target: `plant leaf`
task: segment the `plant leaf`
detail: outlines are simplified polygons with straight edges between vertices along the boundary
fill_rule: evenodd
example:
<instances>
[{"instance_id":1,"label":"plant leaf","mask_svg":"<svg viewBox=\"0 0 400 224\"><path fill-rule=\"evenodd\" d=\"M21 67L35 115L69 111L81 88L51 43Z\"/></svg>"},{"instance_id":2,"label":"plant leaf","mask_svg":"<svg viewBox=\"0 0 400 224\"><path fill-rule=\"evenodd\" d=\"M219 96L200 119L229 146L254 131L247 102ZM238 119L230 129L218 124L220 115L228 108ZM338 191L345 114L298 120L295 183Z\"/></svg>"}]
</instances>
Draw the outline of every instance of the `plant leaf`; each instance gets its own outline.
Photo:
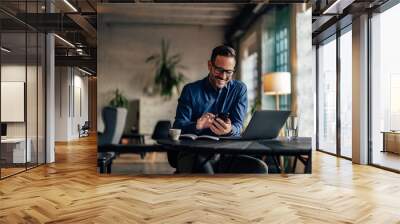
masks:
<instances>
[{"instance_id":1,"label":"plant leaf","mask_svg":"<svg viewBox=\"0 0 400 224\"><path fill-rule=\"evenodd\" d=\"M174 88L176 88L179 94L179 88L180 84L184 81L184 75L177 69L182 69L187 67L180 65L182 59L181 54L176 54L169 56L170 43L163 38L161 41L161 52L158 54L154 54L147 58L145 62L152 62L156 66L155 73L154 81L157 87L158 86L160 91L160 95L167 98L171 98Z\"/></svg>"}]
</instances>

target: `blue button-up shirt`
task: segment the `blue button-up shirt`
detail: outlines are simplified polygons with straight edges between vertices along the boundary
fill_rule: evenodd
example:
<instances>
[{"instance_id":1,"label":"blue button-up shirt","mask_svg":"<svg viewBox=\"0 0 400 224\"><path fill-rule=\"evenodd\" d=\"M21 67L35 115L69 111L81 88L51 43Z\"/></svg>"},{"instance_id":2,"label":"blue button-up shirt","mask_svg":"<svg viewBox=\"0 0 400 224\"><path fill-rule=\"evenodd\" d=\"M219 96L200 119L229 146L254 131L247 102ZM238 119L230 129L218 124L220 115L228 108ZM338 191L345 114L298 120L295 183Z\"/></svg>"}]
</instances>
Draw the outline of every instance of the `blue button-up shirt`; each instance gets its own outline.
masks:
<instances>
[{"instance_id":1,"label":"blue button-up shirt","mask_svg":"<svg viewBox=\"0 0 400 224\"><path fill-rule=\"evenodd\" d=\"M219 113L230 113L229 117L232 123L232 130L230 135L235 136L240 135L248 105L247 98L247 88L243 82L236 80L230 80L224 88L217 90L213 88L207 77L203 79L186 85L185 84L178 102L175 120L173 127L181 129L183 133L205 134L210 135L215 135L209 128L201 130L196 130L196 122L202 115L208 112L215 115Z\"/></svg>"}]
</instances>

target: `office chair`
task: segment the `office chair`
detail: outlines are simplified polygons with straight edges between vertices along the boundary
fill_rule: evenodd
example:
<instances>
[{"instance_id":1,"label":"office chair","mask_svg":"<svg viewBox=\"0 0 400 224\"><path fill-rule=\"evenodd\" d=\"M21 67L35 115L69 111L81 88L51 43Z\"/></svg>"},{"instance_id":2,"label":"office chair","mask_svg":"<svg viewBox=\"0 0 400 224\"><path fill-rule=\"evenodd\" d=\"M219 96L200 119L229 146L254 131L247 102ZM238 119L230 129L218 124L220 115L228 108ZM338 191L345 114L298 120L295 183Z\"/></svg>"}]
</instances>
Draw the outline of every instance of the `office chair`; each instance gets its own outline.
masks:
<instances>
[{"instance_id":1,"label":"office chair","mask_svg":"<svg viewBox=\"0 0 400 224\"><path fill-rule=\"evenodd\" d=\"M260 159L246 155L229 155L231 156L226 156L223 158L221 158L217 165L217 172L220 173L248 173L263 174L267 174L268 172L268 167L265 162Z\"/></svg>"},{"instance_id":2,"label":"office chair","mask_svg":"<svg viewBox=\"0 0 400 224\"><path fill-rule=\"evenodd\" d=\"M170 121L162 120L157 122L151 137L152 139L158 141L156 140L168 139L169 137L169 130L171 127L171 123Z\"/></svg>"},{"instance_id":3,"label":"office chair","mask_svg":"<svg viewBox=\"0 0 400 224\"><path fill-rule=\"evenodd\" d=\"M103 133L99 133L98 138L98 144L99 146L109 144L119 144L125 125L127 114L127 109L125 108L121 108L105 107L102 111L102 116L105 128Z\"/></svg>"},{"instance_id":4,"label":"office chair","mask_svg":"<svg viewBox=\"0 0 400 224\"><path fill-rule=\"evenodd\" d=\"M102 111L102 117L104 122L105 128L103 133L98 133L98 149L104 146L104 145L119 144L120 139L124 129L127 113L127 109L121 108L105 107ZM100 169L100 174L105 172L110 173L111 171L112 162L116 155L115 152L109 151L102 152L98 150L97 160L98 166Z\"/></svg>"},{"instance_id":5,"label":"office chair","mask_svg":"<svg viewBox=\"0 0 400 224\"><path fill-rule=\"evenodd\" d=\"M78 132L79 138L83 137L87 137L89 134L90 127L89 122L90 121L85 121L85 123L81 126L82 125L78 124Z\"/></svg>"},{"instance_id":6,"label":"office chair","mask_svg":"<svg viewBox=\"0 0 400 224\"><path fill-rule=\"evenodd\" d=\"M99 143L98 151L101 152L112 152L118 154L131 153L135 153L158 152L164 152L164 150L157 144L106 144L100 145ZM169 130L171 127L171 122L169 121L158 121L155 127L151 137L155 141L168 138L168 134Z\"/></svg>"}]
</instances>

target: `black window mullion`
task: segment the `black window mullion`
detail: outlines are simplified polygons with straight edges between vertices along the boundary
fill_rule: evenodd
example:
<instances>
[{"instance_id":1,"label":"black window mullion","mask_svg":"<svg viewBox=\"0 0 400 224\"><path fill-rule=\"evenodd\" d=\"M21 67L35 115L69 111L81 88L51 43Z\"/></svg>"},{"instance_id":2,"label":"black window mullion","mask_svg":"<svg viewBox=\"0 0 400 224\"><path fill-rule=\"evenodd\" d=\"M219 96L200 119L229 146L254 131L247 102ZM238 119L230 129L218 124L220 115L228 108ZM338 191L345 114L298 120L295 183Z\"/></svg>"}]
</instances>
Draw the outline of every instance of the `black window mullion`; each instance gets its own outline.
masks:
<instances>
[{"instance_id":1,"label":"black window mullion","mask_svg":"<svg viewBox=\"0 0 400 224\"><path fill-rule=\"evenodd\" d=\"M340 86L341 82L341 78L340 49L340 41L341 31L338 29L336 33L336 153L340 158L341 154L341 90Z\"/></svg>"},{"instance_id":2,"label":"black window mullion","mask_svg":"<svg viewBox=\"0 0 400 224\"><path fill-rule=\"evenodd\" d=\"M36 76L36 166L40 165L39 164L39 32L36 32ZM37 0L36 3L36 13L39 13L39 0Z\"/></svg>"},{"instance_id":3,"label":"black window mullion","mask_svg":"<svg viewBox=\"0 0 400 224\"><path fill-rule=\"evenodd\" d=\"M316 63L316 78L315 76L316 84L316 148L318 151L319 147L319 62L318 64L319 58L319 46L317 43L316 48L316 59L315 57Z\"/></svg>"},{"instance_id":4,"label":"black window mullion","mask_svg":"<svg viewBox=\"0 0 400 224\"><path fill-rule=\"evenodd\" d=\"M27 163L28 154L27 151L28 147L27 134L28 129L27 128L28 121L27 116L27 93L28 69L28 27L26 23L25 24L25 85L24 92L25 90L24 96L25 94L24 105L24 110L25 130L25 170L29 169L28 168ZM27 21L27 0L25 2L25 21Z\"/></svg>"},{"instance_id":5,"label":"black window mullion","mask_svg":"<svg viewBox=\"0 0 400 224\"><path fill-rule=\"evenodd\" d=\"M367 83L368 87L367 92L367 109L368 107L367 116L368 122L367 127L367 131L368 135L367 139L368 143L368 164L373 164L373 160L372 129L372 62L371 58L372 54L372 13L371 11L368 12L367 29L367 48L368 46L367 52L368 50L367 57Z\"/></svg>"},{"instance_id":6,"label":"black window mullion","mask_svg":"<svg viewBox=\"0 0 400 224\"><path fill-rule=\"evenodd\" d=\"M2 124L1 119L1 109L2 111L1 104L1 85L2 75L1 71L2 63L2 54L0 49L0 124ZM2 146L1 145L3 144L0 144L0 179L2 179L2 175L1 171L2 169L1 154L2 150ZM2 34L1 29L2 31L1 27L2 29L2 23L0 23L0 48L2 45ZM1 129L0 132L1 134Z\"/></svg>"}]
</instances>

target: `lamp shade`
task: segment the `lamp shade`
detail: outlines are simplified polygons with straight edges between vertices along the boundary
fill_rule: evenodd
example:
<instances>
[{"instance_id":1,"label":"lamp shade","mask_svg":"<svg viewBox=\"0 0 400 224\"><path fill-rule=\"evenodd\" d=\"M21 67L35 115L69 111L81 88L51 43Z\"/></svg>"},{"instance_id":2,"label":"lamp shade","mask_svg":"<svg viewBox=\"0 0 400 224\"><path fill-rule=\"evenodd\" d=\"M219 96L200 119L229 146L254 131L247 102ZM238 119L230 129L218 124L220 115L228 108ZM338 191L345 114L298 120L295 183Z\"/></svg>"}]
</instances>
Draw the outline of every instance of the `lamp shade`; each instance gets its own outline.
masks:
<instances>
[{"instance_id":1,"label":"lamp shade","mask_svg":"<svg viewBox=\"0 0 400 224\"><path fill-rule=\"evenodd\" d=\"M268 73L264 74L263 79L263 90L266 95L281 95L290 94L291 92L291 80L290 76L291 76L289 72L271 72L273 73Z\"/></svg>"}]
</instances>

